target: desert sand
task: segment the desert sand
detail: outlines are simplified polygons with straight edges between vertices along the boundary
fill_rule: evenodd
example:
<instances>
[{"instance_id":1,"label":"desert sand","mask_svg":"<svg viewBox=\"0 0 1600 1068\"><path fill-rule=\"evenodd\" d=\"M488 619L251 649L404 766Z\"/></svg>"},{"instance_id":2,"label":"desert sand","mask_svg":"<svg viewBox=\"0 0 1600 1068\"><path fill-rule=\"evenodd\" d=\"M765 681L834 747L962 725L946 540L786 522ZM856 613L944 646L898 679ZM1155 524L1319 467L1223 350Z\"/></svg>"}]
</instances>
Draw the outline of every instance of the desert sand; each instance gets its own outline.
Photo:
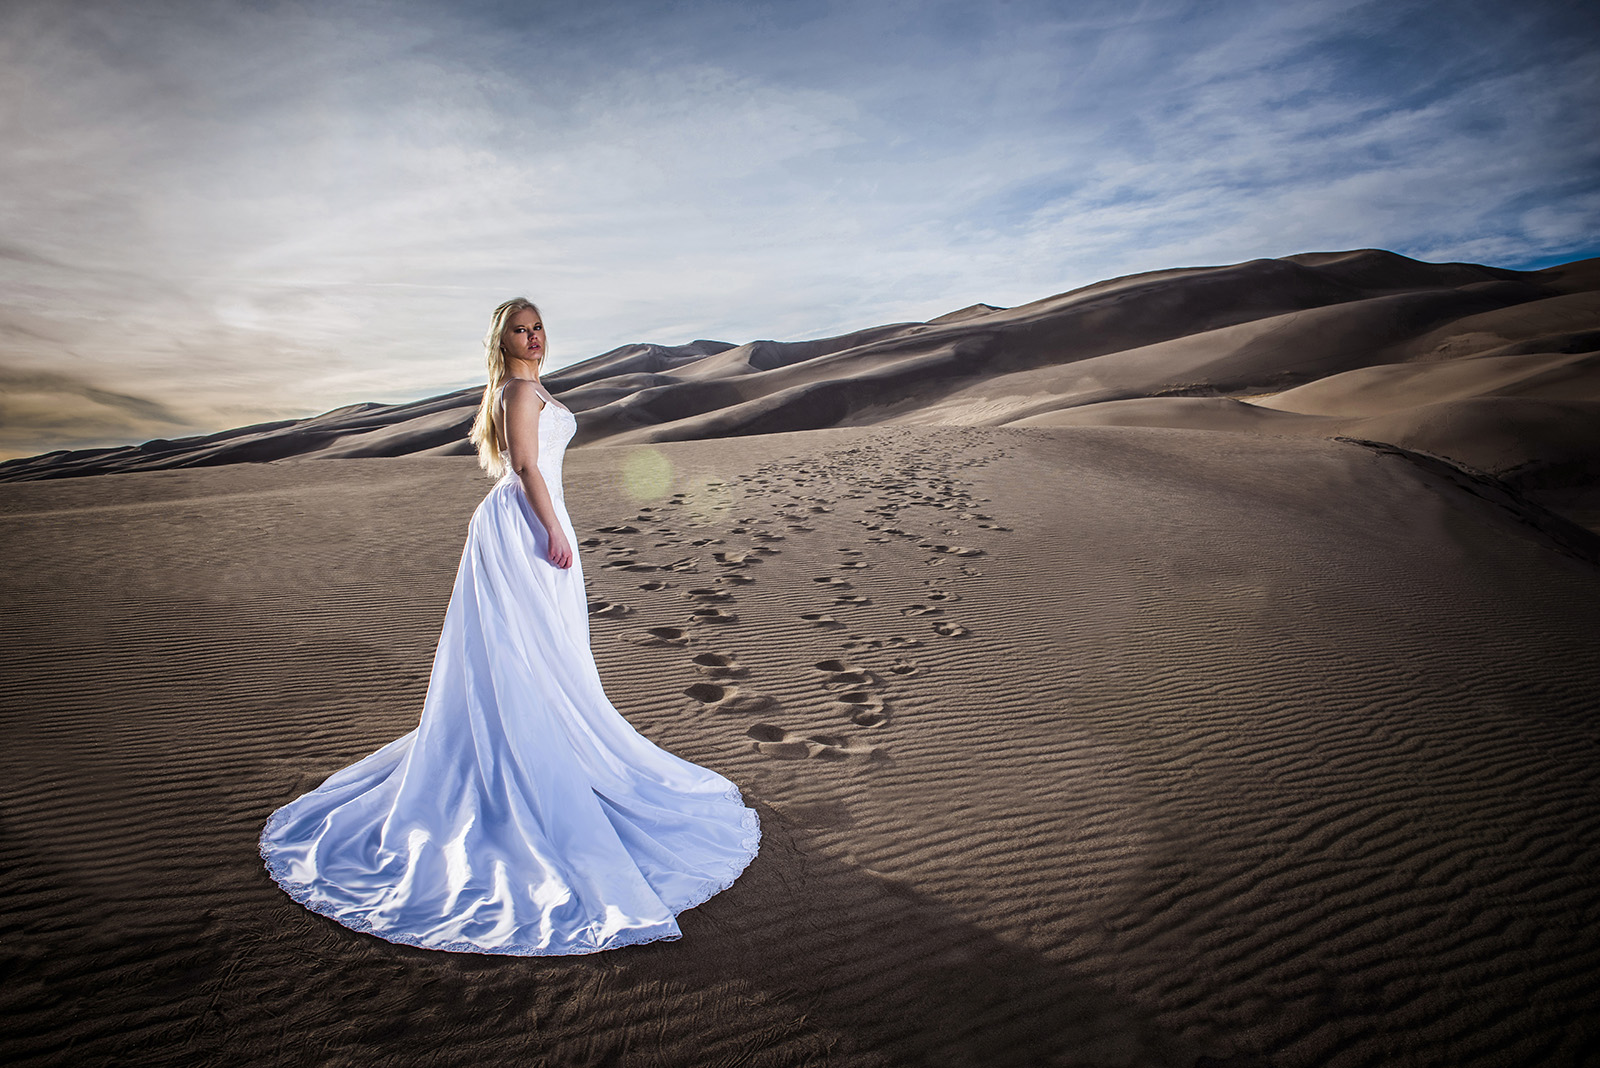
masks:
<instances>
[{"instance_id":1,"label":"desert sand","mask_svg":"<svg viewBox=\"0 0 1600 1068\"><path fill-rule=\"evenodd\" d=\"M1366 364L1335 355L1313 308L1269 328L1249 319L1118 351L1120 382L1145 373L1146 394L1060 404L1072 362L987 359L991 374L932 373L923 402L853 407L827 426L691 440L694 403L568 453L566 486L589 580L594 649L612 699L647 736L737 781L765 822L763 853L733 888L683 916L684 940L569 959L434 954L357 934L295 906L260 869L255 840L269 811L414 725L469 514L489 486L465 455L328 458L317 450L276 460L16 482L0 489L8 654L0 668L4 1059L23 1065L1489 1065L1590 1063L1600 997L1600 539L1588 528L1594 440L1579 312L1555 345L1558 294L1523 299L1516 318L1465 269L1449 312L1373 308ZM719 389L821 359L870 375L869 364L823 354L708 380ZM1079 292L1110 318L1144 279ZM1473 465L1394 429L1482 447ZM671 357L759 363L760 346ZM734 424L788 386L719 408ZM1461 357L1439 352L1439 330L1481 346ZM948 318L953 329L1011 313L980 307ZM1177 397L1148 384L1185 378L1210 384ZM1112 372L1080 367L1079 395Z\"/></svg>"}]
</instances>

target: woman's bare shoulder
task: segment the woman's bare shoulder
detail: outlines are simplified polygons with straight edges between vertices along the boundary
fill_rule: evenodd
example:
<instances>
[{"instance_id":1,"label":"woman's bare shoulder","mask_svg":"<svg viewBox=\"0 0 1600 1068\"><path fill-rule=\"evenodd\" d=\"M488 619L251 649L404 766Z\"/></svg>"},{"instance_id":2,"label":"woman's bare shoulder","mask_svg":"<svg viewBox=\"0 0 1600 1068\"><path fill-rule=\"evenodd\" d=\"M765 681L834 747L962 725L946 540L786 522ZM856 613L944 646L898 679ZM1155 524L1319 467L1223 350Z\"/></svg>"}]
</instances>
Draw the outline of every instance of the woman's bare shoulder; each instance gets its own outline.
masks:
<instances>
[{"instance_id":1,"label":"woman's bare shoulder","mask_svg":"<svg viewBox=\"0 0 1600 1068\"><path fill-rule=\"evenodd\" d=\"M546 403L536 384L530 380L518 378L510 378L501 387L504 404L509 412L513 407L521 408L533 403L535 412L541 410Z\"/></svg>"}]
</instances>

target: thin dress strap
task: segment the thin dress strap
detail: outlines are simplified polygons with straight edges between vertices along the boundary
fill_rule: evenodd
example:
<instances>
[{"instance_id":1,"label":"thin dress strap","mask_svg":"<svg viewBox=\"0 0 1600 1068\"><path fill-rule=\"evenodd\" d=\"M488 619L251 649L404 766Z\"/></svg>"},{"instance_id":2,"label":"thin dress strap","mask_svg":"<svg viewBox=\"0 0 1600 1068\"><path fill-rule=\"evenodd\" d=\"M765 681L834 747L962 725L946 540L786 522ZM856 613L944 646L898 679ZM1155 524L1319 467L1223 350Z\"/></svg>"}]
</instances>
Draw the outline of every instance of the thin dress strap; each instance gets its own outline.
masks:
<instances>
[{"instance_id":1,"label":"thin dress strap","mask_svg":"<svg viewBox=\"0 0 1600 1068\"><path fill-rule=\"evenodd\" d=\"M566 406L556 401L552 394L548 392L538 380L521 379L524 381L530 381L534 383L534 390L544 403L553 404L557 407L567 411ZM503 415L505 408L505 389L513 379L508 378L496 388L496 407Z\"/></svg>"}]
</instances>

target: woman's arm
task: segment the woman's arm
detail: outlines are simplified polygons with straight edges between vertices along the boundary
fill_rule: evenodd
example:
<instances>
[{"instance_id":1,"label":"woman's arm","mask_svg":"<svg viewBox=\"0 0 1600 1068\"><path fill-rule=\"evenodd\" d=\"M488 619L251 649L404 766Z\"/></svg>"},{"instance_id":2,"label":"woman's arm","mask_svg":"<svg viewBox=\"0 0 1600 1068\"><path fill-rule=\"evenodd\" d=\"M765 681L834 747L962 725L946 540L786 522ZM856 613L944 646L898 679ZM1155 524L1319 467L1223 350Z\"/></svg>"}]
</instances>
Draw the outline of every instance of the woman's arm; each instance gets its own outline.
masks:
<instances>
[{"instance_id":1,"label":"woman's arm","mask_svg":"<svg viewBox=\"0 0 1600 1068\"><path fill-rule=\"evenodd\" d=\"M520 379L511 379L504 388L506 423L505 431L511 469L518 475L527 498L535 515L544 527L548 536L548 558L553 565L564 569L572 566L573 550L560 524L547 486L538 468L539 415L545 402L531 383Z\"/></svg>"}]
</instances>

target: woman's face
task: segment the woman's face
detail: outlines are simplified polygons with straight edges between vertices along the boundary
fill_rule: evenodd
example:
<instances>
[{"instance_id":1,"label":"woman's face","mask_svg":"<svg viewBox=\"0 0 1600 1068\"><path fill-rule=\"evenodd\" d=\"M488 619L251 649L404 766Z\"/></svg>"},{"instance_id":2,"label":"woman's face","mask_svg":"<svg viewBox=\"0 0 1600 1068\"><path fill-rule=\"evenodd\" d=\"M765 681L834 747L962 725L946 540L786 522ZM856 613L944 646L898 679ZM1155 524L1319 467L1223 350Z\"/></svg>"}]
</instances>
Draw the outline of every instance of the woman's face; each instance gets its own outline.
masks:
<instances>
[{"instance_id":1,"label":"woman's face","mask_svg":"<svg viewBox=\"0 0 1600 1068\"><path fill-rule=\"evenodd\" d=\"M545 331L539 315L531 309L522 309L513 314L508 321L502 336L502 347L508 357L536 363L541 360L545 352Z\"/></svg>"}]
</instances>

